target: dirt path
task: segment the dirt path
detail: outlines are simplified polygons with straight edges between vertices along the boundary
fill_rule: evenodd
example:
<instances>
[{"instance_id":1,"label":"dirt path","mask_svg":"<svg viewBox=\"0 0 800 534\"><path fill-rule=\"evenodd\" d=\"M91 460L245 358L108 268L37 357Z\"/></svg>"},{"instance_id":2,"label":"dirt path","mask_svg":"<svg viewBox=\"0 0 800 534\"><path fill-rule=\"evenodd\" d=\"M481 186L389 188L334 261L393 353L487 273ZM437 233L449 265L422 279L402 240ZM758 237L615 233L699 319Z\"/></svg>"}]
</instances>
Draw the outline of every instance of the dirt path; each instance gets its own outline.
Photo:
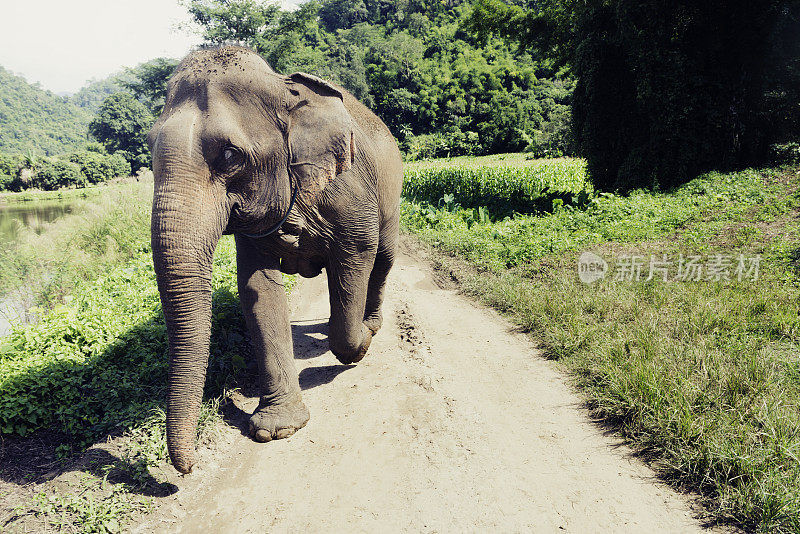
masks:
<instances>
[{"instance_id":1,"label":"dirt path","mask_svg":"<svg viewBox=\"0 0 800 534\"><path fill-rule=\"evenodd\" d=\"M687 532L701 530L685 499L653 480L652 472L630 456L630 451L592 424L560 372L540 357L527 338L512 331L510 325L493 312L477 306L452 291L439 289L426 266L404 253L390 276L384 324L364 361L354 367L341 366L327 349L325 330L329 311L324 277L303 281L293 302L297 364L305 400L312 414L308 426L289 439L260 445L232 430L215 451L206 451L194 473L186 477L169 476L179 488L136 532L457 532L493 529L502 532ZM253 410L255 399L239 399L243 410Z\"/></svg>"}]
</instances>

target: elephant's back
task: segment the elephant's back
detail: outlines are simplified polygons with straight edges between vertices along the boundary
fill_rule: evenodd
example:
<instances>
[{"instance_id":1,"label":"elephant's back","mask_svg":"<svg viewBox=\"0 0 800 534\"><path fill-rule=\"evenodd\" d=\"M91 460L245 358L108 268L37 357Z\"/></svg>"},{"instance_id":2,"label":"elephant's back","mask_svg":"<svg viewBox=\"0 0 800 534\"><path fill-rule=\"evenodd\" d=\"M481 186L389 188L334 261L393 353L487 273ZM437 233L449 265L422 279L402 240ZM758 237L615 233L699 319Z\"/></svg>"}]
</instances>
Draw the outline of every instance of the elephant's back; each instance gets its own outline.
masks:
<instances>
[{"instance_id":1,"label":"elephant's back","mask_svg":"<svg viewBox=\"0 0 800 534\"><path fill-rule=\"evenodd\" d=\"M394 137L389 129L379 117L345 89L337 86L343 94L345 107L356 122L363 135L362 143L357 143L356 150L359 150L358 144L372 152L372 161L375 166L375 177L377 181L378 196L384 220L396 214L398 208L403 178L402 157Z\"/></svg>"}]
</instances>

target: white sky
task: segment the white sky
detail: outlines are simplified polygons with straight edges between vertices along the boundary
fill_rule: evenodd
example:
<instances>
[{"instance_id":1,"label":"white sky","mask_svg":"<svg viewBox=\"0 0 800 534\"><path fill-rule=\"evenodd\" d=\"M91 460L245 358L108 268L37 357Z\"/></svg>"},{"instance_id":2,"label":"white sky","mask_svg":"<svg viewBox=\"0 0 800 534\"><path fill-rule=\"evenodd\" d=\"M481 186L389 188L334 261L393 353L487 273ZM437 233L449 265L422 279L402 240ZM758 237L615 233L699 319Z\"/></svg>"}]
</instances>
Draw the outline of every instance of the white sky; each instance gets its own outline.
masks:
<instances>
[{"instance_id":1,"label":"white sky","mask_svg":"<svg viewBox=\"0 0 800 534\"><path fill-rule=\"evenodd\" d=\"M189 20L186 9L179 5L177 0L0 0L0 65L16 74L24 76L29 83L40 82L43 88L56 92L77 92L90 78L103 78L128 66L132 66L156 57L181 57L201 41L198 37L175 27ZM303 0L281 0L283 7L290 10Z\"/></svg>"}]
</instances>

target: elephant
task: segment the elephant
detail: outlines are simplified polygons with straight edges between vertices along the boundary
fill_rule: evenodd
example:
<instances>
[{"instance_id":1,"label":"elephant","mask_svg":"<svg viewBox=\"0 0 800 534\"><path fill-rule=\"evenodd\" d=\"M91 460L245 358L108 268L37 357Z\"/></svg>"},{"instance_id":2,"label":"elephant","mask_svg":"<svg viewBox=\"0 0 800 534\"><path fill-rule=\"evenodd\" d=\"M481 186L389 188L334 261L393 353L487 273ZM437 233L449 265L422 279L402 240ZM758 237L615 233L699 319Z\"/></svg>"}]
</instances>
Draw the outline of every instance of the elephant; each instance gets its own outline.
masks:
<instances>
[{"instance_id":1,"label":"elephant","mask_svg":"<svg viewBox=\"0 0 800 534\"><path fill-rule=\"evenodd\" d=\"M261 442L288 437L307 424L309 412L303 401L294 359L290 320L282 273L313 277L326 270L330 301L329 348L343 365L361 361L381 326L385 281L394 261L398 238L402 161L394 136L380 119L343 88L306 73L278 74L256 52L237 46L197 49L182 60L169 80L163 110L148 135L154 174L151 232L153 259L169 343L169 362L166 427L169 456L177 471L188 474L196 462L195 438L208 359L211 327L212 257L221 235L233 234L236 248L237 278L242 309L259 370L259 404L249 422L251 437Z\"/></svg>"}]
</instances>

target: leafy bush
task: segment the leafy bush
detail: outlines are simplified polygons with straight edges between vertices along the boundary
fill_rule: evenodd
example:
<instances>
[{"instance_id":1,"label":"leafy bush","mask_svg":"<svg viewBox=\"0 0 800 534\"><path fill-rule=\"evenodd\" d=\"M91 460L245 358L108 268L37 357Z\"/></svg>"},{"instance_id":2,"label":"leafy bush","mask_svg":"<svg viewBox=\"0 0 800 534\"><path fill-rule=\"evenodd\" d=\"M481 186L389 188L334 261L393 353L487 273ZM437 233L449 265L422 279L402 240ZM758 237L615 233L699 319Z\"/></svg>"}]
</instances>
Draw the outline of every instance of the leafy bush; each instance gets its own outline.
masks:
<instances>
[{"instance_id":1,"label":"leafy bush","mask_svg":"<svg viewBox=\"0 0 800 534\"><path fill-rule=\"evenodd\" d=\"M120 265L78 291L69 302L56 308L35 325L15 330L0 349L0 434L26 435L44 429L63 432L80 445L108 434L122 431L146 420L153 410L163 404L167 384L168 350L167 337L150 252L143 252L127 264ZM245 367L246 335L238 299L235 262L235 247L231 237L220 241L214 259L212 336L206 386L206 396L219 396L228 380ZM293 278L286 279L287 291L293 286Z\"/></svg>"},{"instance_id":2,"label":"leafy bush","mask_svg":"<svg viewBox=\"0 0 800 534\"><path fill-rule=\"evenodd\" d=\"M46 190L53 190L66 187L82 187L88 184L102 183L119 176L127 176L131 174L131 167L126 158L126 153L120 151L108 155L99 143L88 143L85 150L53 158L38 158L30 156L0 154L0 177L0 190L19 191L30 188L40 188Z\"/></svg>"},{"instance_id":3,"label":"leafy bush","mask_svg":"<svg viewBox=\"0 0 800 534\"><path fill-rule=\"evenodd\" d=\"M155 119L146 107L129 93L119 92L107 97L103 103L98 114L89 124L89 133L101 142L109 151L120 152L136 171L142 166L149 166L150 154L146 141L146 134Z\"/></svg>"},{"instance_id":4,"label":"leafy bush","mask_svg":"<svg viewBox=\"0 0 800 534\"><path fill-rule=\"evenodd\" d=\"M406 165L403 195L410 199L435 203L445 198L466 208L486 207L495 215L508 214L513 212L528 213L551 211L555 205L583 205L589 200L592 190L586 179L585 161L577 159L528 160L522 155L503 155L478 158L462 158L410 164Z\"/></svg>"},{"instance_id":5,"label":"leafy bush","mask_svg":"<svg viewBox=\"0 0 800 534\"><path fill-rule=\"evenodd\" d=\"M118 152L111 155L101 154L94 152L86 151L72 154L68 157L70 161L79 165L82 173L86 178L89 183L94 184L104 182L118 176L125 176L129 175L131 171L131 167L123 155Z\"/></svg>"},{"instance_id":6,"label":"leafy bush","mask_svg":"<svg viewBox=\"0 0 800 534\"><path fill-rule=\"evenodd\" d=\"M46 160L36 172L36 175L32 182L32 186L47 190L52 190L73 185L84 186L86 183L86 178L81 172L81 167L73 162L57 160Z\"/></svg>"},{"instance_id":7,"label":"leafy bush","mask_svg":"<svg viewBox=\"0 0 800 534\"><path fill-rule=\"evenodd\" d=\"M15 177L4 173L0 172L0 190L10 190L15 180Z\"/></svg>"},{"instance_id":8,"label":"leafy bush","mask_svg":"<svg viewBox=\"0 0 800 534\"><path fill-rule=\"evenodd\" d=\"M793 142L795 143L775 144L770 147L772 161L774 165L795 165L800 164L800 143Z\"/></svg>"},{"instance_id":9,"label":"leafy bush","mask_svg":"<svg viewBox=\"0 0 800 534\"><path fill-rule=\"evenodd\" d=\"M0 173L14 177L18 175L19 171L24 165L25 156L17 154L0 154Z\"/></svg>"}]
</instances>

